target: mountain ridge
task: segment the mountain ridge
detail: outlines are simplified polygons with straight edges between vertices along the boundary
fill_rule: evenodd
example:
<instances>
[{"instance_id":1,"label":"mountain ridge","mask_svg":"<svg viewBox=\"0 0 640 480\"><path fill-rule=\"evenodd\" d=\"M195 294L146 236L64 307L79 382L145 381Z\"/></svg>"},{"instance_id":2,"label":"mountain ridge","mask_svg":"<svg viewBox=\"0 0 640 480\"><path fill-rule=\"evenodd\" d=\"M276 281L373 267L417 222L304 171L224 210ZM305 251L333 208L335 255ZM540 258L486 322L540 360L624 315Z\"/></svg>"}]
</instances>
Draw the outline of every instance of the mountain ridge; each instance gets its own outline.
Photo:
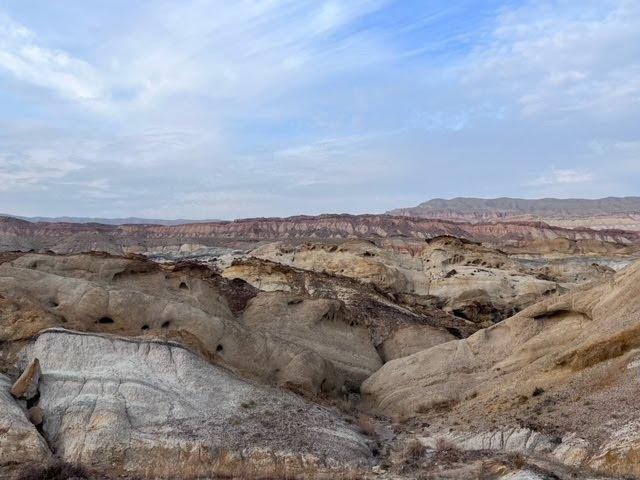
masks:
<instances>
[{"instance_id":1,"label":"mountain ridge","mask_svg":"<svg viewBox=\"0 0 640 480\"><path fill-rule=\"evenodd\" d=\"M640 232L616 229L567 228L550 225L537 221L501 222L497 221L479 222L457 222L450 219L431 219L384 215L337 215L301 216L285 218L264 218L168 226L164 225L118 225L59 223L34 223L13 218L0 217L0 248L22 250L39 250L49 248L75 236L85 242L112 242L117 245L161 245L167 242L213 244L220 240L258 241L288 239L326 239L403 237L425 239L446 235L474 241L501 244L510 244L514 242L567 238L571 240L594 240L626 244L640 244Z\"/></svg>"},{"instance_id":2,"label":"mountain ridge","mask_svg":"<svg viewBox=\"0 0 640 480\"><path fill-rule=\"evenodd\" d=\"M140 224L151 225L165 225L169 226L174 225L203 223L220 222L220 219L206 219L202 220L190 219L157 219L137 217L118 217L114 218L104 217L85 217L63 216L56 217L36 216L31 217L0 213L0 217L8 217L28 221L34 223L66 223L114 225Z\"/></svg>"},{"instance_id":3,"label":"mountain ridge","mask_svg":"<svg viewBox=\"0 0 640 480\"><path fill-rule=\"evenodd\" d=\"M616 229L640 231L640 197L631 196L627 197L609 197L598 199L585 199L575 198L561 199L555 198L527 199L506 197L489 198L458 197L450 199L435 198L422 203L414 207L401 208L390 210L386 214L420 218L444 219L467 222L502 221L541 221L550 225L569 228L586 227L593 229Z\"/></svg>"}]
</instances>

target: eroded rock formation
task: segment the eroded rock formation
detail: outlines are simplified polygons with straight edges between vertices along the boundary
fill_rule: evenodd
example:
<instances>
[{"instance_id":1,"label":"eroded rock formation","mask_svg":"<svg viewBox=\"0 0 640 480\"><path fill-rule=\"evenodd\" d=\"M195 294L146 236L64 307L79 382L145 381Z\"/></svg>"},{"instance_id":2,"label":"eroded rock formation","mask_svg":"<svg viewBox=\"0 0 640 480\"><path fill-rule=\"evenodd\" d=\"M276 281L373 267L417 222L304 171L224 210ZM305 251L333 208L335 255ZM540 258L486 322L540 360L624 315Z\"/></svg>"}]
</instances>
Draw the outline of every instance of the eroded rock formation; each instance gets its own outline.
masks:
<instances>
[{"instance_id":1,"label":"eroded rock formation","mask_svg":"<svg viewBox=\"0 0 640 480\"><path fill-rule=\"evenodd\" d=\"M102 253L72 253L76 247L107 249L123 240L106 229L99 236L77 230L64 253L0 254L0 477L5 478L46 478L57 468L81 478L345 478L381 479L448 478L592 478L640 475L637 464L640 429L636 424L640 330L638 326L640 264L623 269L637 254L635 247L590 240L557 239L507 245L502 249L454 237L342 239L265 243L245 250L211 247L201 244L167 243L155 250L159 263L139 255L118 256ZM134 234L122 250L150 253Z\"/></svg>"},{"instance_id":2,"label":"eroded rock formation","mask_svg":"<svg viewBox=\"0 0 640 480\"><path fill-rule=\"evenodd\" d=\"M577 289L563 296L547 299L496 325L479 331L468 338L445 343L387 363L363 384L362 390L371 408L398 417L425 416L431 420L433 432L452 424L455 417L458 426L450 430L463 447L507 449L518 451L551 453L563 461L591 467L610 475L640 475L637 460L637 435L633 427L638 405L637 397L631 393L640 386L636 369L639 365L640 329L638 325L640 270L639 263L618 273L613 279L594 286ZM513 435L514 429L530 429Z\"/></svg>"}]
</instances>

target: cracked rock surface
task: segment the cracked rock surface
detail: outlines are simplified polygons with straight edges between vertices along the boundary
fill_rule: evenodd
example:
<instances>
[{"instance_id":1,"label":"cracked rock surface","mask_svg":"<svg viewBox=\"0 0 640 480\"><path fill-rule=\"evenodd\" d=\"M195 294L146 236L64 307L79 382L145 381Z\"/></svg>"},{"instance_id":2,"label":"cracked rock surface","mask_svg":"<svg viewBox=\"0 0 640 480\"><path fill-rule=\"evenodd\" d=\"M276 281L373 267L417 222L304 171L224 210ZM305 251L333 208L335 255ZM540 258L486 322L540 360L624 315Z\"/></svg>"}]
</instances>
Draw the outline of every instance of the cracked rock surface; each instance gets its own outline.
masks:
<instances>
[{"instance_id":1,"label":"cracked rock surface","mask_svg":"<svg viewBox=\"0 0 640 480\"><path fill-rule=\"evenodd\" d=\"M344 473L368 464L371 454L364 438L328 410L308 403L288 392L246 382L211 364L178 344L158 341L137 340L57 329L43 332L24 353L25 358L36 356L41 359L42 371L40 404L44 412L44 435L58 455L65 461L89 466L94 473L130 475L145 478L199 478L216 475L234 475L247 474L273 476L311 471L337 478L332 471L338 467ZM26 431L33 427L27 422L24 427ZM34 434L34 448L39 444Z\"/></svg>"}]
</instances>

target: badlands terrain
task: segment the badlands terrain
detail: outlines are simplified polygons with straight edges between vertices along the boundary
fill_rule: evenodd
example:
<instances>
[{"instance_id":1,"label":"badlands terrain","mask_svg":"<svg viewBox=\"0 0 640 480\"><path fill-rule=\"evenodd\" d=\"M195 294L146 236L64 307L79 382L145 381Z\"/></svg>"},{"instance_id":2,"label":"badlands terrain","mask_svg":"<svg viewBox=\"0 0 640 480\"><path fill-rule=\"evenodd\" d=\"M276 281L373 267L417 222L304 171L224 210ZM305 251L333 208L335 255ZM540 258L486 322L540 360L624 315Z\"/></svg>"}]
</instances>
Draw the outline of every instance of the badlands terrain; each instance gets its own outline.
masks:
<instances>
[{"instance_id":1,"label":"badlands terrain","mask_svg":"<svg viewBox=\"0 0 640 480\"><path fill-rule=\"evenodd\" d=\"M383 215L330 215L178 224L42 222L0 217L0 479L223 479L569 479L640 478L640 228L632 227L640 212L633 199L606 199L590 206L541 201L544 205L498 199L485 208L472 201Z\"/></svg>"}]
</instances>

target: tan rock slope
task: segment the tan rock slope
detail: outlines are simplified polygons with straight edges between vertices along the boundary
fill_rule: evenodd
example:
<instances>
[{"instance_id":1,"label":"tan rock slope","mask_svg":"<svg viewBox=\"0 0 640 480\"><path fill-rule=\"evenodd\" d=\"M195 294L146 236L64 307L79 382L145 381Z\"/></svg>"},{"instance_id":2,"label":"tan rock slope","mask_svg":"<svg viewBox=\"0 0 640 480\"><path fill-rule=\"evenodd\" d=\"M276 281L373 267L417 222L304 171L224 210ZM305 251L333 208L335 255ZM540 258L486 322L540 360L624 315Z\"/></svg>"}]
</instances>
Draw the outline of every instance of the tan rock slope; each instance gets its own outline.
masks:
<instances>
[{"instance_id":1,"label":"tan rock slope","mask_svg":"<svg viewBox=\"0 0 640 480\"><path fill-rule=\"evenodd\" d=\"M170 272L149 261L96 255L55 256L51 255L26 255L0 266L0 294L16 302L32 302L49 314L33 318L36 325L32 332L44 327L58 325L77 330L135 336L152 336L179 340L202 354L211 361L240 373L280 385L287 385L311 392L343 389L346 379L336 365L344 364L345 354L341 354L340 359L325 357L310 347L264 329L252 328L236 319L223 296L218 291L214 283L184 271ZM363 350L371 352L370 365L377 365L379 360L368 337L358 336ZM342 330L356 329L345 324Z\"/></svg>"},{"instance_id":2,"label":"tan rock slope","mask_svg":"<svg viewBox=\"0 0 640 480\"><path fill-rule=\"evenodd\" d=\"M363 384L362 392L373 410L399 417L425 416L431 419L432 431L456 431L450 435L468 447L509 449L553 454L564 461L616 475L640 475L640 430L636 425L640 399L635 393L640 385L637 369L640 365L640 263L636 263L601 284L576 290L560 297L551 297L496 325L478 332L465 339L448 342L386 364ZM445 430L446 425L458 425Z\"/></svg>"},{"instance_id":3,"label":"tan rock slope","mask_svg":"<svg viewBox=\"0 0 640 480\"><path fill-rule=\"evenodd\" d=\"M363 326L351 325L346 318L348 314L343 303L339 300L320 298L308 298L295 294L280 292L264 292L253 298L249 303L242 317L243 324L257 331L266 331L316 352L324 358L329 358L339 375L348 381L350 389L357 389L363 381L381 367L382 362L372 342L368 329Z\"/></svg>"},{"instance_id":4,"label":"tan rock slope","mask_svg":"<svg viewBox=\"0 0 640 480\"><path fill-rule=\"evenodd\" d=\"M296 295L286 299L271 293L259 294L248 285L223 279L204 267L186 265L164 268L143 259L91 254L65 255L10 255L0 267L0 368L17 380L14 384L0 376L0 447L0 471L2 478L20 478L22 467L45 468L57 459L109 478L208 478L218 476L240 476L244 478L276 478L312 475L316 478L351 478L371 463L372 442L348 425L337 411L317 405L274 385L313 395L344 395L382 365L367 328L352 325L340 317L341 302ZM233 311L226 300L234 297Z\"/></svg>"}]
</instances>

